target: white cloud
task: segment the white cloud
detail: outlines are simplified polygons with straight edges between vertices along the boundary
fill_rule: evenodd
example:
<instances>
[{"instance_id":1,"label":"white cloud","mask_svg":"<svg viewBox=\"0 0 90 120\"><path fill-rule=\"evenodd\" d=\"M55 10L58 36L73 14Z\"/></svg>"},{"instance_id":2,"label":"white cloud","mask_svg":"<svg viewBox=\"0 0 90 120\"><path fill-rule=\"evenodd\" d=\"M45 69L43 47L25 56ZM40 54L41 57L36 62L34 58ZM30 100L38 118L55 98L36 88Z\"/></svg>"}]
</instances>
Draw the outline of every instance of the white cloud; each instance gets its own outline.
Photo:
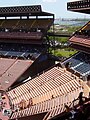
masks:
<instances>
[{"instance_id":1,"label":"white cloud","mask_svg":"<svg viewBox=\"0 0 90 120\"><path fill-rule=\"evenodd\" d=\"M56 2L56 0L41 0L44 2Z\"/></svg>"}]
</instances>

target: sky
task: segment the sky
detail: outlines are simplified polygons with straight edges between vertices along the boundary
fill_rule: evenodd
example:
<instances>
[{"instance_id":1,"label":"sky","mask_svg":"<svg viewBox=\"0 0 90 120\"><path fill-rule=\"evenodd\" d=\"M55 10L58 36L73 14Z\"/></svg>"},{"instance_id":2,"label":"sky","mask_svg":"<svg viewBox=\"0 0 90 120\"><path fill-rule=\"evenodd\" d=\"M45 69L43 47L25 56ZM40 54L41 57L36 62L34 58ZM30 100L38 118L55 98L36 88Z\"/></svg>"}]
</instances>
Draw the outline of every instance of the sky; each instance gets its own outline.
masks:
<instances>
[{"instance_id":1,"label":"sky","mask_svg":"<svg viewBox=\"0 0 90 120\"><path fill-rule=\"evenodd\" d=\"M0 0L0 7L4 6L2 7L11 6L15 6L30 5L42 5L42 7L43 11L50 12L55 14L55 18L88 18L90 15L88 15L80 13L73 12L67 11L67 2L72 0Z\"/></svg>"}]
</instances>

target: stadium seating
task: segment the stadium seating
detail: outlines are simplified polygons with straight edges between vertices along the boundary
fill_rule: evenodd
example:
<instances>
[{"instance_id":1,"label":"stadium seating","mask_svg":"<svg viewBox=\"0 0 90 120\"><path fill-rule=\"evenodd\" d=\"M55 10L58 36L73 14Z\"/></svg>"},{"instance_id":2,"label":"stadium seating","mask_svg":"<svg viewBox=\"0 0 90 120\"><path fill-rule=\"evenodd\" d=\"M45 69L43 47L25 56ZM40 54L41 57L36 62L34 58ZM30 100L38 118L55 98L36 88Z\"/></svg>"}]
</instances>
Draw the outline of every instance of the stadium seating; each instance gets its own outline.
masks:
<instances>
[{"instance_id":1,"label":"stadium seating","mask_svg":"<svg viewBox=\"0 0 90 120\"><path fill-rule=\"evenodd\" d=\"M9 28L14 28L16 24L17 24L19 20L0 20L0 24L1 22L0 27L2 28L6 28L11 29Z\"/></svg>"},{"instance_id":2,"label":"stadium seating","mask_svg":"<svg viewBox=\"0 0 90 120\"><path fill-rule=\"evenodd\" d=\"M9 43L11 44L7 43L0 43L0 52L2 52L2 54L8 52L8 51L15 52L15 51L18 52L23 52L36 53L34 52L39 53L43 51L43 49L45 49L43 45L41 46L39 45L35 47L35 45L21 44L23 43L18 44L20 43ZM4 51L5 51L5 52L4 53Z\"/></svg>"},{"instance_id":3,"label":"stadium seating","mask_svg":"<svg viewBox=\"0 0 90 120\"><path fill-rule=\"evenodd\" d=\"M28 40L32 39L36 39L37 40L42 38L42 33L40 32L30 32L26 33L16 32L0 32L0 38L4 38L2 39L6 38L9 39L7 38L12 39L30 39Z\"/></svg>"},{"instance_id":4,"label":"stadium seating","mask_svg":"<svg viewBox=\"0 0 90 120\"><path fill-rule=\"evenodd\" d=\"M8 97L6 92L5 92L1 90L0 91L0 120L8 120L10 116L12 113L11 106L9 105L11 105Z\"/></svg>"},{"instance_id":5,"label":"stadium seating","mask_svg":"<svg viewBox=\"0 0 90 120\"><path fill-rule=\"evenodd\" d=\"M35 28L46 28L46 29L51 26L51 25L53 22L53 20L47 19L48 20L42 19L40 20L36 20L36 21L33 25L32 27Z\"/></svg>"},{"instance_id":6,"label":"stadium seating","mask_svg":"<svg viewBox=\"0 0 90 120\"><path fill-rule=\"evenodd\" d=\"M81 52L79 52L79 53L67 60L65 64L68 63L70 63L69 68L72 69L77 72L81 74L82 75L86 75L90 73L90 54L85 53Z\"/></svg>"},{"instance_id":7,"label":"stadium seating","mask_svg":"<svg viewBox=\"0 0 90 120\"><path fill-rule=\"evenodd\" d=\"M40 48L40 45L36 46L35 45L23 44L11 43L13 44L9 43L11 44L7 43L0 43L0 57L4 57L7 58L5 57L16 58L29 59L33 58L31 57L34 56L34 58L38 58L36 57L39 56L41 52L44 52L42 51L46 50L44 45L43 44Z\"/></svg>"},{"instance_id":8,"label":"stadium seating","mask_svg":"<svg viewBox=\"0 0 90 120\"><path fill-rule=\"evenodd\" d=\"M83 63L85 64L82 64L75 68L76 71L78 71L83 74L84 73L88 73L86 72L90 73L90 64L89 64Z\"/></svg>"},{"instance_id":9,"label":"stadium seating","mask_svg":"<svg viewBox=\"0 0 90 120\"><path fill-rule=\"evenodd\" d=\"M41 102L29 107L29 108L22 110L21 110L17 112L13 113L10 119L15 119L20 117L29 116L35 115L41 113L48 112L49 114L48 115L48 119L52 118L52 117L57 115L65 111L65 104L70 105L72 103L73 99L73 97L77 98L78 97L78 93L82 90L80 89L77 90L72 92L70 92L67 94L52 98L43 102Z\"/></svg>"},{"instance_id":10,"label":"stadium seating","mask_svg":"<svg viewBox=\"0 0 90 120\"><path fill-rule=\"evenodd\" d=\"M10 19L6 20L0 20L0 29L8 29L13 31L13 30L17 29L24 30L22 29L26 30L30 30L32 28L37 28L35 29L40 28L47 29L52 25L53 21L52 19L28 19L30 20L24 19Z\"/></svg>"},{"instance_id":11,"label":"stadium seating","mask_svg":"<svg viewBox=\"0 0 90 120\"><path fill-rule=\"evenodd\" d=\"M69 92L76 91L80 88L81 90L81 86L76 79L75 81L74 78L69 74L71 73L63 72L65 71L61 68L59 67L55 67L51 69L31 80L22 85L19 86L8 92L8 97L9 95L12 102L12 104L17 105L21 102L23 98L26 102L31 98L32 98L33 104L33 105L36 104L46 101L52 98L52 97L56 97L62 95L68 94Z\"/></svg>"}]
</instances>

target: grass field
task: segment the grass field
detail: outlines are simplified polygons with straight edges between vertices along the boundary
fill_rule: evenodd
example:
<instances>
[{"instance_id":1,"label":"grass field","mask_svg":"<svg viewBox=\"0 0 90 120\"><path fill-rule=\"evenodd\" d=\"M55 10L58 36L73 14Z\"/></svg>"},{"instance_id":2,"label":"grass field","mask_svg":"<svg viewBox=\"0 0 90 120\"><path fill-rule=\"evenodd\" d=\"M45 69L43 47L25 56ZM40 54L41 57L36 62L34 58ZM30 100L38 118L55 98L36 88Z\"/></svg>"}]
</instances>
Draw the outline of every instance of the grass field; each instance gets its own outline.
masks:
<instances>
[{"instance_id":1,"label":"grass field","mask_svg":"<svg viewBox=\"0 0 90 120\"><path fill-rule=\"evenodd\" d=\"M67 57L67 58L75 54L77 51L75 50L71 51L73 50L68 51L64 49L56 49L58 50L53 50L52 53L57 56L60 57L60 56Z\"/></svg>"},{"instance_id":2,"label":"grass field","mask_svg":"<svg viewBox=\"0 0 90 120\"><path fill-rule=\"evenodd\" d=\"M58 48L56 47L54 51L51 47L50 51L51 53L59 57L62 56L67 58L72 56L73 55L77 52L75 49L67 47L66 49L66 45L64 48L64 43L68 43L67 42L69 39L69 37L54 37L54 38L50 36L49 39L50 40L54 40L60 42L62 45L59 47ZM65 26L62 28L58 29L58 33L62 33L63 30L67 30L66 34L67 33L68 33L72 34L76 31L82 27L80 26L73 26L67 25L69 26ZM57 33L57 28L55 30Z\"/></svg>"}]
</instances>

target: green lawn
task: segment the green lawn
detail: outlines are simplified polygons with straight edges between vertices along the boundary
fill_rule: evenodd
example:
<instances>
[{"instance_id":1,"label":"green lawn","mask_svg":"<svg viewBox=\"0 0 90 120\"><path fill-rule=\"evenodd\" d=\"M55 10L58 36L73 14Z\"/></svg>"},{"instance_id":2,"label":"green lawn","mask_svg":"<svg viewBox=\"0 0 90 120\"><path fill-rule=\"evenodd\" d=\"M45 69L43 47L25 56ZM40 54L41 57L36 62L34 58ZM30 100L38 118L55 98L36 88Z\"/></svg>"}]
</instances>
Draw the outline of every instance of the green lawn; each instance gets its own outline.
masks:
<instances>
[{"instance_id":1,"label":"green lawn","mask_svg":"<svg viewBox=\"0 0 90 120\"><path fill-rule=\"evenodd\" d=\"M74 50L74 51L69 50L71 51L67 51L63 49L56 49L58 50L53 51L55 50L52 51L54 55L58 56L61 57L59 56L67 57L67 58L73 55L78 51Z\"/></svg>"}]
</instances>

